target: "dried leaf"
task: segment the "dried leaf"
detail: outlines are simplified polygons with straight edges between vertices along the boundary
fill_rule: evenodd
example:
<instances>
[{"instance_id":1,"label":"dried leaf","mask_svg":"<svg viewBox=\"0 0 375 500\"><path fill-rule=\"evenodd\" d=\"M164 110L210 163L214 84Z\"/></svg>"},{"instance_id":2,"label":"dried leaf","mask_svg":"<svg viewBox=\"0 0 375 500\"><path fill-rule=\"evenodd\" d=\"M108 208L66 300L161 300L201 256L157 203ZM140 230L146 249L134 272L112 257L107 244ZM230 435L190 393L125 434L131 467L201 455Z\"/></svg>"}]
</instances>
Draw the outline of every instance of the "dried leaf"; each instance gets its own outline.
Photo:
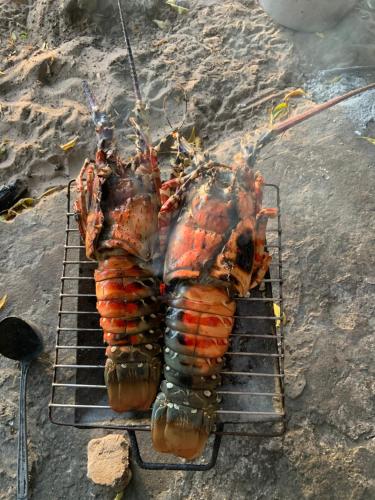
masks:
<instances>
[{"instance_id":1,"label":"dried leaf","mask_svg":"<svg viewBox=\"0 0 375 500\"><path fill-rule=\"evenodd\" d=\"M277 317L281 317L281 310L279 305L275 303L273 305L274 315ZM285 323L287 322L285 313L283 313L282 318L283 325L287 324ZM280 327L281 323L281 320L279 319L277 320L276 321L276 327Z\"/></svg>"},{"instance_id":2,"label":"dried leaf","mask_svg":"<svg viewBox=\"0 0 375 500\"><path fill-rule=\"evenodd\" d=\"M14 218L25 209L29 208L35 205L36 201L38 201L33 198L23 198L19 200L18 200L13 206L6 210L2 212L1 212L0 216L1 220L6 221L8 221Z\"/></svg>"},{"instance_id":3,"label":"dried leaf","mask_svg":"<svg viewBox=\"0 0 375 500\"><path fill-rule=\"evenodd\" d=\"M6 305L7 299L8 297L6 293L4 296L0 298L0 310Z\"/></svg>"},{"instance_id":4,"label":"dried leaf","mask_svg":"<svg viewBox=\"0 0 375 500\"><path fill-rule=\"evenodd\" d=\"M63 188L64 190L64 186L53 186L43 193L38 199L38 201L45 197L46 197L54 193L62 190Z\"/></svg>"},{"instance_id":5,"label":"dried leaf","mask_svg":"<svg viewBox=\"0 0 375 500\"><path fill-rule=\"evenodd\" d=\"M60 148L65 152L75 147L79 138L79 136L76 136L68 142L66 144L60 145Z\"/></svg>"},{"instance_id":6,"label":"dried leaf","mask_svg":"<svg viewBox=\"0 0 375 500\"><path fill-rule=\"evenodd\" d=\"M171 23L167 20L165 21L154 19L153 18L153 22L160 28L158 29L166 30L170 28L171 27Z\"/></svg>"},{"instance_id":7,"label":"dried leaf","mask_svg":"<svg viewBox=\"0 0 375 500\"><path fill-rule=\"evenodd\" d=\"M301 88L299 88L291 91L285 95L284 100L286 102L290 99L294 97L300 97L305 96L307 95L305 91Z\"/></svg>"},{"instance_id":8,"label":"dried leaf","mask_svg":"<svg viewBox=\"0 0 375 500\"><path fill-rule=\"evenodd\" d=\"M163 39L154 41L152 45L155 47L158 47L167 43L168 43L168 40L164 38Z\"/></svg>"},{"instance_id":9,"label":"dried leaf","mask_svg":"<svg viewBox=\"0 0 375 500\"><path fill-rule=\"evenodd\" d=\"M375 145L375 138L370 137L366 136L360 136L360 138L364 139L374 145Z\"/></svg>"},{"instance_id":10,"label":"dried leaf","mask_svg":"<svg viewBox=\"0 0 375 500\"><path fill-rule=\"evenodd\" d=\"M189 10L188 8L183 7L176 4L176 0L166 0L166 4L178 12L178 14L185 14L190 11Z\"/></svg>"},{"instance_id":11,"label":"dried leaf","mask_svg":"<svg viewBox=\"0 0 375 500\"><path fill-rule=\"evenodd\" d=\"M0 76L2 76L6 75L6 72L1 70L0 71Z\"/></svg>"}]
</instances>

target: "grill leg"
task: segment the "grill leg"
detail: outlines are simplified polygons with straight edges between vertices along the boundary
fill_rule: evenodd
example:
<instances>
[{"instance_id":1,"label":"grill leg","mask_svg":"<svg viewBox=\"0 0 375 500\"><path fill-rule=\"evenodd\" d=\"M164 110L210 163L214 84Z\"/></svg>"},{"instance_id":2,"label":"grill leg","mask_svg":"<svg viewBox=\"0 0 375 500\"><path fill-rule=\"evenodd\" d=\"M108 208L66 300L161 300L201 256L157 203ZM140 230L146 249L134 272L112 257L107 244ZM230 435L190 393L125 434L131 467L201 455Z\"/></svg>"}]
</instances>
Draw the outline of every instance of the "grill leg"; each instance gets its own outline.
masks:
<instances>
[{"instance_id":1,"label":"grill leg","mask_svg":"<svg viewBox=\"0 0 375 500\"><path fill-rule=\"evenodd\" d=\"M221 432L223 431L224 425L220 423L217 426L217 433L214 440L211 457L209 461L205 464L181 463L169 463L147 462L142 459L137 438L136 431L130 430L127 431L129 436L133 455L138 466L147 470L173 470L196 471L207 471L213 468L216 464L221 443L222 437Z\"/></svg>"}]
</instances>

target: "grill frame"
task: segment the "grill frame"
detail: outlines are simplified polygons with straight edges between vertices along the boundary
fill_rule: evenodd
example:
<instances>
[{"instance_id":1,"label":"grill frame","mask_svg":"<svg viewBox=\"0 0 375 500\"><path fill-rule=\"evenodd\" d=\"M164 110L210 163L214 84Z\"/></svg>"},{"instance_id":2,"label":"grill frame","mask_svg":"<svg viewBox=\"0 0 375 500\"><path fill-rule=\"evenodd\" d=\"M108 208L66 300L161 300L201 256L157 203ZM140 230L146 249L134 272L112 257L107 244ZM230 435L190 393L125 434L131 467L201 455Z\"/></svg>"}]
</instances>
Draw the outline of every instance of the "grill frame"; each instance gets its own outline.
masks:
<instances>
[{"instance_id":1,"label":"grill frame","mask_svg":"<svg viewBox=\"0 0 375 500\"><path fill-rule=\"evenodd\" d=\"M94 287L94 278L90 274L96 263L86 259L82 242L70 240L79 238L79 232L76 226L72 209L72 190L75 180L68 183L65 238L56 337L51 400L49 404L49 417L51 422L58 425L69 426L85 429L100 428L127 431L130 438L134 458L142 468L153 470L208 470L215 466L223 436L264 437L281 436L286 430L285 396L284 385L284 356L283 291L280 195L278 186L274 184L264 184L265 194L272 191L278 210L276 226L267 230L267 248L274 257L272 265L272 274L268 272L260 296L237 299L235 301L256 304L264 304L266 308L276 302L280 308L280 315L276 317L272 311L270 315L235 315L238 321L270 321L271 333L232 333L233 342L249 339L253 342L274 343L274 353L229 350L225 358L272 358L275 369L274 373L261 373L248 370L244 371L222 371L224 377L243 377L274 378L275 392L231 391L219 388L217 392L222 396L236 396L271 397L276 400L279 411L269 412L258 412L242 410L218 410L219 419L213 440L210 458L203 463L187 463L153 462L145 461L142 457L136 432L150 432L150 425L133 418L124 421L120 418L117 422L81 421L77 416L84 410L105 411L109 410L109 406L95 403L81 405L76 402L77 393L81 390L105 391L105 384L77 384L76 379L81 370L103 370L105 366L100 364L60 363L61 351L76 352L78 357L80 351L95 352L105 351L105 345L80 345L77 340L80 335L102 334L101 327L81 326L89 321L98 321L100 315L94 310L87 311L79 309L83 303L95 302L95 292L85 293L90 286ZM59 388L75 390L75 402L57 402ZM75 378L75 382L59 382L61 370L73 371L73 375L66 378ZM58 408L75 411L73 419L55 416ZM246 415L256 418L249 421L231 421L224 415L234 415L239 418ZM76 332L76 344L67 341L60 343L67 332ZM66 308L66 302L77 298L76 307ZM64 326L64 321L68 318L69 323L75 322L77 326ZM264 430L261 424L270 424L270 429ZM242 429L248 424L252 424L252 430ZM241 429L228 430L228 426L237 426ZM69 255L72 251L79 255L73 258ZM77 290L72 292L75 281Z\"/></svg>"}]
</instances>

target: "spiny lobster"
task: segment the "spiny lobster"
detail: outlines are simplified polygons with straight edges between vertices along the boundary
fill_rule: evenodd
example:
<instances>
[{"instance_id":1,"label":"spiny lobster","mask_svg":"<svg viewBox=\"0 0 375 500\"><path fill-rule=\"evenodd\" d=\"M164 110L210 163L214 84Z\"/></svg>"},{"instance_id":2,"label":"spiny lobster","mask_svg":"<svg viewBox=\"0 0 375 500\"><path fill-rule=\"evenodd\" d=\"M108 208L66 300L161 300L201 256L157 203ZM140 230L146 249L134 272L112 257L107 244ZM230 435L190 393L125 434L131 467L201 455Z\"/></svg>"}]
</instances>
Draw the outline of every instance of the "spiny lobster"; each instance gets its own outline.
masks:
<instances>
[{"instance_id":1,"label":"spiny lobster","mask_svg":"<svg viewBox=\"0 0 375 500\"><path fill-rule=\"evenodd\" d=\"M374 83L314 107L302 114L280 123L267 132L253 145L244 147L242 159L235 158L230 166L210 161L207 155L197 151L175 130L172 135L176 140L178 164L185 165L180 174L161 184L156 151L140 125L145 123L145 108L141 98L129 40L119 0L120 17L126 42L136 98L136 120L131 120L137 135L137 154L127 162L122 161L112 147L113 129L107 116L99 110L86 83L84 88L96 127L99 142L95 162L86 161L77 179L78 196L75 206L80 231L85 242L87 258L96 258L100 264L95 272L97 304L107 345L105 375L110 405L116 411L147 410L154 401L151 424L153 444L156 450L191 459L200 455L214 426L217 403L216 388L220 382L220 373L234 322L235 296L243 296L260 284L269 267L270 257L265 248L267 218L276 216L276 209L262 208L263 177L252 169L258 151L280 133L347 98L374 87ZM168 308L165 317L164 381L155 401L161 375L160 340L163 334L163 314L160 308L159 284L155 264L158 255L165 253L164 282L167 287Z\"/></svg>"},{"instance_id":2,"label":"spiny lobster","mask_svg":"<svg viewBox=\"0 0 375 500\"><path fill-rule=\"evenodd\" d=\"M74 208L80 231L85 244L87 258L98 260L98 267L95 273L97 308L101 317L100 322L104 335L104 340L108 345L106 352L105 378L110 405L115 411L148 410L153 401L159 385L161 368L159 340L163 332L161 328L163 319L160 309L160 292L159 281L155 275L155 260L159 254L158 231L158 213L160 206L160 175L154 150L149 145L147 137L141 132L137 120L132 120L137 136L137 154L124 163L113 149L113 128L106 114L99 111L88 84L84 81L84 89L96 128L98 143L95 161L86 160L76 181L78 195ZM137 103L137 115L141 118L144 108L140 98Z\"/></svg>"},{"instance_id":3,"label":"spiny lobster","mask_svg":"<svg viewBox=\"0 0 375 500\"><path fill-rule=\"evenodd\" d=\"M162 206L159 216L161 240L167 248L164 267L164 282L169 285L168 308L166 318L164 361L165 367L161 391L154 404L152 416L152 435L154 447L159 451L172 453L185 458L194 459L200 455L214 425L218 399L215 390L221 380L220 373L234 323L235 306L234 297L246 295L250 289L259 285L268 269L270 257L265 248L265 233L268 217L276 216L276 209L261 209L264 178L242 162L228 166L210 161L199 155L192 158L194 165L192 172L185 177L173 179L162 186L162 198L169 189L175 189Z\"/></svg>"}]
</instances>

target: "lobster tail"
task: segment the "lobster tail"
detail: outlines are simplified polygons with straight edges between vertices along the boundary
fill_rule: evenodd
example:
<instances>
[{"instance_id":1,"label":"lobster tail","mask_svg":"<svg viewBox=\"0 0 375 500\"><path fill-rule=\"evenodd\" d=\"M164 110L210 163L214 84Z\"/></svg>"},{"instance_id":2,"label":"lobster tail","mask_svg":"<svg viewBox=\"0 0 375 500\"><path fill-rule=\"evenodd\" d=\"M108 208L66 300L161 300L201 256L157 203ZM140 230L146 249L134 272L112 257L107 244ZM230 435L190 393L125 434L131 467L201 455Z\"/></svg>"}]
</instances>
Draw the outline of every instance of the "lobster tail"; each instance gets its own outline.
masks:
<instances>
[{"instance_id":1,"label":"lobster tail","mask_svg":"<svg viewBox=\"0 0 375 500\"><path fill-rule=\"evenodd\" d=\"M106 352L105 379L108 390L109 403L114 410L120 412L135 410L141 411L149 409L156 395L161 373L161 363L159 356L161 349L158 342L162 334L160 327L162 319L160 313L159 284L157 280L152 277L151 273L137 265L131 257L124 255L116 255L99 261L99 265L95 273L97 304L97 308L101 316L100 322L104 335L104 340L108 345Z\"/></svg>"},{"instance_id":2,"label":"lobster tail","mask_svg":"<svg viewBox=\"0 0 375 500\"><path fill-rule=\"evenodd\" d=\"M194 284L185 284L180 282L174 290L166 316L165 349L165 379L161 386L161 392L154 403L152 419L152 436L155 449L162 452L168 452L187 459L194 459L201 454L214 424L214 415L217 408L218 398L215 390L220 381L220 373L223 363L223 356L228 348L228 338L232 330L234 319L235 303L230 299L226 289L208 285Z\"/></svg>"}]
</instances>

